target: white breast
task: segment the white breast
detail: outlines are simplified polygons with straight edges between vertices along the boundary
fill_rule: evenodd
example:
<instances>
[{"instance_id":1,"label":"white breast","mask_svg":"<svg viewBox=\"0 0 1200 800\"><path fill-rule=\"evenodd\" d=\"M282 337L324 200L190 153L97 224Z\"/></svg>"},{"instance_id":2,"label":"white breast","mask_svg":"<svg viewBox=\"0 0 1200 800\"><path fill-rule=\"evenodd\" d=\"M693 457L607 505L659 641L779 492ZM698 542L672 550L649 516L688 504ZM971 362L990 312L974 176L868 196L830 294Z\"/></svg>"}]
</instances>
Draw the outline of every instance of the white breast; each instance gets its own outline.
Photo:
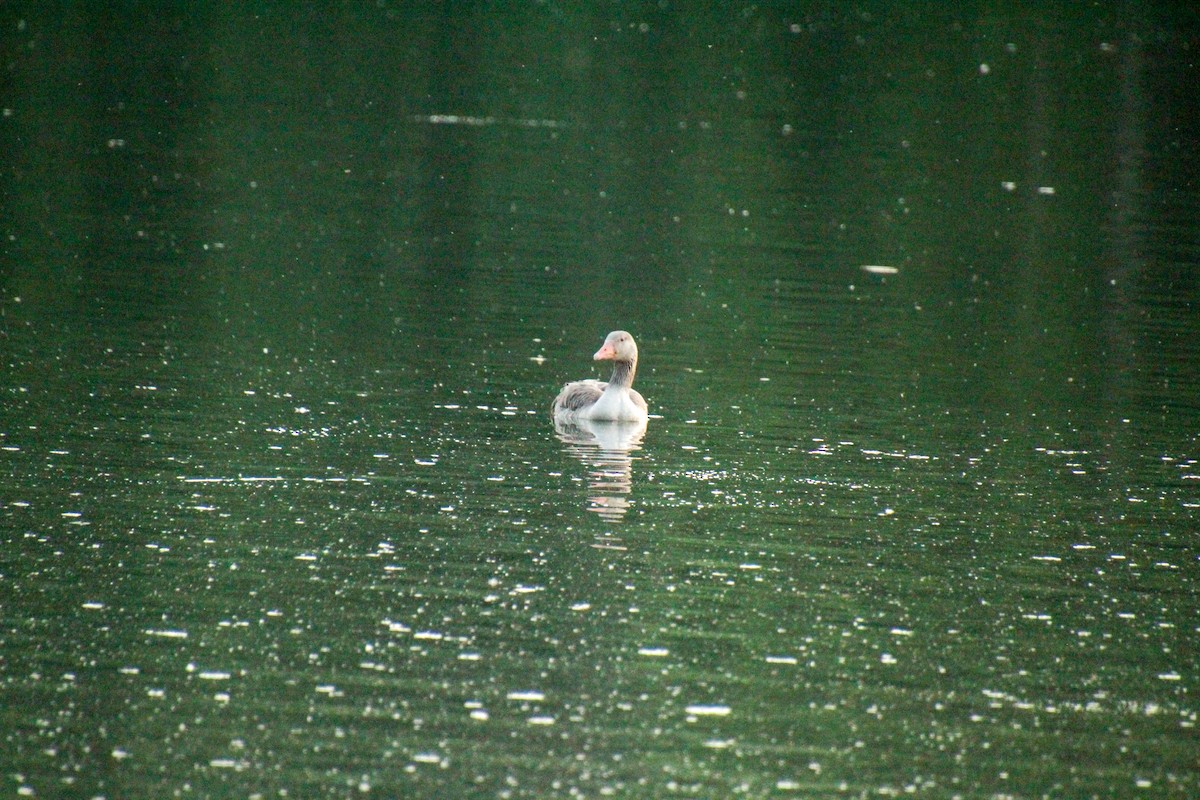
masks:
<instances>
[{"instance_id":1,"label":"white breast","mask_svg":"<svg viewBox=\"0 0 1200 800\"><path fill-rule=\"evenodd\" d=\"M578 415L583 418L593 420L636 421L642 421L647 419L647 410L635 401L633 394L627 387L610 386L592 406L580 410Z\"/></svg>"}]
</instances>

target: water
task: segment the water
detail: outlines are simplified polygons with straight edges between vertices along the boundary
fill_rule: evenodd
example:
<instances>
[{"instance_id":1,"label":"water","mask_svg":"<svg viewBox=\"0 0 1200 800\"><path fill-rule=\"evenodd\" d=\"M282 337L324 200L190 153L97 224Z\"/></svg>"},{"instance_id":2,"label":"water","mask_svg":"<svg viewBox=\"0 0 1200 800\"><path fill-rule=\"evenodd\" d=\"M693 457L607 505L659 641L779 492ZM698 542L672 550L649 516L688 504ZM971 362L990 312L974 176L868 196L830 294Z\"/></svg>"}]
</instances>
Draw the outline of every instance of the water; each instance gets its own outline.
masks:
<instances>
[{"instance_id":1,"label":"water","mask_svg":"<svg viewBox=\"0 0 1200 800\"><path fill-rule=\"evenodd\" d=\"M1200 507L1200 290L1197 282L1196 99L1188 93L1196 17L1162 9L1018 16L967 8L919 18L900 11L795 15L755 6L727 17L620 8L582 17L551 5L444 16L378 6L313 19L283 11L141 20L1 13L8 60L0 99L5 178L0 275L0 464L0 763L17 796L793 797L1189 797L1197 794L1197 511ZM632 330L642 353L637 385L652 405L647 429L556 429L547 410L562 381L601 375L589 357L612 328Z\"/></svg>"}]
</instances>

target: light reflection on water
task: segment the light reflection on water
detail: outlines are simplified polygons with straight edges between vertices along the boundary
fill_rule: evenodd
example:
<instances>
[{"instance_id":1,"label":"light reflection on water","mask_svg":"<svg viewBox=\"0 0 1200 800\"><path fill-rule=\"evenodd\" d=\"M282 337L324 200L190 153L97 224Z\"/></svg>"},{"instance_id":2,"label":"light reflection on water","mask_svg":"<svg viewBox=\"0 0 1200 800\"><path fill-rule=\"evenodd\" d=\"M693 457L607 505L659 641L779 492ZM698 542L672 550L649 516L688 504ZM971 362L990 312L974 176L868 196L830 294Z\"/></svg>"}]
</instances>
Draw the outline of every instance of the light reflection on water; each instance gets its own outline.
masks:
<instances>
[{"instance_id":1,"label":"light reflection on water","mask_svg":"<svg viewBox=\"0 0 1200 800\"><path fill-rule=\"evenodd\" d=\"M747 414L717 404L653 420L649 429L555 430L539 404L392 400L369 394L307 414L291 399L256 395L239 406L240 433L226 440L240 467L225 473L219 459L147 479L159 504L116 520L85 491L67 507L31 493L5 513L39 536L16 540L24 567L5 566L41 640L63 641L64 668L51 672L22 638L11 638L10 683L19 694L84 697L103 690L119 700L100 712L111 722L98 739L124 785L171 787L146 761L187 761L193 781L215 788L243 775L277 774L291 793L328 793L329 778L356 791L402 787L423 795L511 785L511 796L538 796L548 786L654 795L663 791L889 793L948 784L964 794L1000 791L1006 779L1030 782L1071 731L1083 729L1102 753L1129 746L1128 729L1156 739L1155 755L1181 765L1197 709L1187 700L1193 610L1161 602L1177 593L1195 555L1175 536L1145 537L1155 522L1174 533L1197 460L1173 457L1122 468L1117 496L1086 481L1111 475L1108 449L1041 444L1061 437L991 426L977 443L953 430L896 431L888 418L857 421L855 439L836 437L838 417L810 416L802 436L791 415ZM68 430L48 424L9 455L23 475L39 455L58 464L87 449ZM64 709L52 763L89 764L78 748L89 719ZM161 443L205 440L206 417L183 417ZM1184 786L1183 774L1145 768L1126 780ZM70 555L81 522L96 552ZM535 377L516 394L553 393L554 383ZM1099 765L1077 787L1113 780ZM756 367L782 375L785 365L767 358ZM324 762L325 779L296 768ZM60 611L34 612L37 597Z\"/></svg>"},{"instance_id":2,"label":"light reflection on water","mask_svg":"<svg viewBox=\"0 0 1200 800\"><path fill-rule=\"evenodd\" d=\"M186 759L207 786L256 770L279 771L291 792L322 791L328 784L295 768L316 759L358 788L404 787L427 794L517 782L513 796L533 796L555 780L581 791L708 791L884 793L948 782L965 793L1001 791L1000 771L1028 783L1070 732L1083 729L1102 752L1119 753L1136 730L1170 763L1186 763L1184 735L1197 724L1185 638L1195 633L1194 608L1173 602L1195 561L1182 532L1197 460L1184 454L1115 459L1109 442L1074 443L1069 432L983 422L966 409L902 430L888 411L847 417L792 406L785 396L749 414L747 402L702 404L653 420L649 428L554 429L543 410L554 383L545 372L529 372L506 399L475 391L461 400L359 391L331 406L269 393L241 394L235 423L217 414L178 415L140 443L171 469L141 474L147 497L117 519L89 484L52 471L50 484L75 488L74 502L53 505L32 488L6 511L17 526L40 534L16 540L24 567L13 584L43 639L61 641L69 668L53 673L17 638L10 663L20 694L115 692L102 742L127 785L168 787L141 759ZM125 444L48 423L7 452L20 476L36 473L38 460L76 470ZM87 763L75 750L83 719L51 737L62 764ZM1184 786L1180 773L1142 769L1131 780ZM751 370L783 380L794 367L768 355ZM1111 777L1098 766L1074 785L1093 788ZM180 449L217 439L185 465ZM97 545L95 555L72 556L71 541ZM61 609L55 616L33 610L36 596ZM193 720L190 736L171 733L181 715ZM671 378L662 368L648 382L662 393ZM537 752L536 762L514 768L512 759Z\"/></svg>"}]
</instances>

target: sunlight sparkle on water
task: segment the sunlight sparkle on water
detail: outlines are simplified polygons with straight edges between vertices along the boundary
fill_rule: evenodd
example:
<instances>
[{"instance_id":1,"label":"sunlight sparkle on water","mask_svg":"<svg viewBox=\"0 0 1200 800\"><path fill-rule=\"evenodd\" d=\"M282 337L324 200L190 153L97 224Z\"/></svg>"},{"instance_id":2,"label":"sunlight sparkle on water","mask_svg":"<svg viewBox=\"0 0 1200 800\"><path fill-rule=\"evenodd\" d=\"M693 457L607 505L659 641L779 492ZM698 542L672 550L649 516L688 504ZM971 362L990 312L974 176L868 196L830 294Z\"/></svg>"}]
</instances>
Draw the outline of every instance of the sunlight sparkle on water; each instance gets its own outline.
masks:
<instances>
[{"instance_id":1,"label":"sunlight sparkle on water","mask_svg":"<svg viewBox=\"0 0 1200 800\"><path fill-rule=\"evenodd\" d=\"M717 704L695 704L686 706L685 711L688 715L699 716L725 716L730 714L732 709L729 706Z\"/></svg>"},{"instance_id":2,"label":"sunlight sparkle on water","mask_svg":"<svg viewBox=\"0 0 1200 800\"><path fill-rule=\"evenodd\" d=\"M669 655L669 649L664 647L640 647L637 651L639 655L650 657L665 657Z\"/></svg>"}]
</instances>

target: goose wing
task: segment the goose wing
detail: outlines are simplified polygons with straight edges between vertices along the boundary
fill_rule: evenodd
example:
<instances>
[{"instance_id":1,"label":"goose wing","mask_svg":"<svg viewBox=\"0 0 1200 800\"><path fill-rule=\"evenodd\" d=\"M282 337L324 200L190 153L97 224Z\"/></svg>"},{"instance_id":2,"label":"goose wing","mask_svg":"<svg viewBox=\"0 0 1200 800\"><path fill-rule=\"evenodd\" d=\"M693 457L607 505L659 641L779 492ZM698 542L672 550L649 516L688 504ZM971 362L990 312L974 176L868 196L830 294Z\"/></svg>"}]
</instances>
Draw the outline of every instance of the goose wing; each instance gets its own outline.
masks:
<instances>
[{"instance_id":1,"label":"goose wing","mask_svg":"<svg viewBox=\"0 0 1200 800\"><path fill-rule=\"evenodd\" d=\"M553 408L553 413L575 412L595 404L599 399L608 385L606 382L590 379L566 383L554 401Z\"/></svg>"}]
</instances>

